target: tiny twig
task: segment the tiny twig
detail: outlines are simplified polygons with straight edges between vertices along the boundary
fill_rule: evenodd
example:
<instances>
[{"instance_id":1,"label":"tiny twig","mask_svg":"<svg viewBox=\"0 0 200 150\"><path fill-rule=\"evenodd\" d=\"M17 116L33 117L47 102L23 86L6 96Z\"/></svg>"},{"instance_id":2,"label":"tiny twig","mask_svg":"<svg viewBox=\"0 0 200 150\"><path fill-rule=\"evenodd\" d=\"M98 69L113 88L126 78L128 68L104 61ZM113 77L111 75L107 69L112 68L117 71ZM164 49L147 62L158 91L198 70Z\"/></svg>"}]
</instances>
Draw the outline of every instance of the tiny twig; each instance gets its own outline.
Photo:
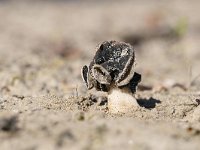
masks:
<instances>
[{"instance_id":1,"label":"tiny twig","mask_svg":"<svg viewBox=\"0 0 200 150\"><path fill-rule=\"evenodd\" d=\"M76 94L76 98L78 98L79 94L78 93L78 86L77 84L75 90Z\"/></svg>"},{"instance_id":2,"label":"tiny twig","mask_svg":"<svg viewBox=\"0 0 200 150\"><path fill-rule=\"evenodd\" d=\"M191 85L192 81L192 66L190 64L189 69L189 79L188 88L190 91L190 88L192 84Z\"/></svg>"},{"instance_id":3,"label":"tiny twig","mask_svg":"<svg viewBox=\"0 0 200 150\"><path fill-rule=\"evenodd\" d=\"M196 77L195 76L193 80L191 80L190 85L194 85L195 81L200 77L200 75L199 73Z\"/></svg>"}]
</instances>

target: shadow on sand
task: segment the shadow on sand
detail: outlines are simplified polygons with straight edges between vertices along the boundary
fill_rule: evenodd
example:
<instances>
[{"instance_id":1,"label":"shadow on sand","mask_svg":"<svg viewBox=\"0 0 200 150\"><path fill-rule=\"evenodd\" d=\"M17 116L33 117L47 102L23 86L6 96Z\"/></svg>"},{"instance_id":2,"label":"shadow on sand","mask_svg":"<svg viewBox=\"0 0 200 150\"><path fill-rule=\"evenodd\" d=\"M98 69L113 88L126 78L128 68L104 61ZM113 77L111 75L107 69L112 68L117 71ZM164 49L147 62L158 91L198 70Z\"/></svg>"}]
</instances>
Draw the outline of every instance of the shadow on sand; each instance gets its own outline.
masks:
<instances>
[{"instance_id":1,"label":"shadow on sand","mask_svg":"<svg viewBox=\"0 0 200 150\"><path fill-rule=\"evenodd\" d=\"M155 108L155 107L157 103L161 103L161 101L153 98L152 97L148 99L137 99L138 104L142 107L146 107L144 108L150 109Z\"/></svg>"}]
</instances>

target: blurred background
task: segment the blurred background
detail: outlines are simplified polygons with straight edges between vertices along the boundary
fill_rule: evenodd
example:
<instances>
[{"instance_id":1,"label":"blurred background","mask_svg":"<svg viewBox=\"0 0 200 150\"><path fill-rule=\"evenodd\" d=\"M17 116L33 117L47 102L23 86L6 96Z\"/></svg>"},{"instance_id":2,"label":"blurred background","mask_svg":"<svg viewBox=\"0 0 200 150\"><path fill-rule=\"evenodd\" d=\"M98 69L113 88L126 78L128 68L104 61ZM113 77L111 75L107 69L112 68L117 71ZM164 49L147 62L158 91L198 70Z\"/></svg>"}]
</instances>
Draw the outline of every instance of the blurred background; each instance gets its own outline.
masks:
<instances>
[{"instance_id":1,"label":"blurred background","mask_svg":"<svg viewBox=\"0 0 200 150\"><path fill-rule=\"evenodd\" d=\"M200 65L200 0L0 0L0 149L39 150L71 149L75 150L80 149L88 150L95 149L112 149L116 150L127 149L151 150L156 149L164 150L183 149L200 150ZM135 49L137 62L136 71L142 75L142 80L135 95L140 107L130 113L113 115L108 112L106 97L100 97L92 95L86 95L86 88L81 78L81 67L90 63L95 53L96 46L107 40L123 41L132 44Z\"/></svg>"},{"instance_id":2,"label":"blurred background","mask_svg":"<svg viewBox=\"0 0 200 150\"><path fill-rule=\"evenodd\" d=\"M36 95L44 93L58 92L63 94L70 93L75 88L79 88L80 92L84 92L86 90L82 82L80 72L81 67L85 64L89 64L95 53L95 49L98 44L106 40L116 40L128 42L135 47L137 59L137 65L136 70L142 74L142 85L149 86L165 83L178 83L182 84L188 88L195 90L199 88L200 82L199 76L200 72L199 68L200 62L200 41L200 1L196 0L171 0L166 1L154 0L149 1L147 0L124 0L122 1L108 0L27 0L0 0L0 78L1 82L0 84L1 92L9 94Z\"/></svg>"}]
</instances>

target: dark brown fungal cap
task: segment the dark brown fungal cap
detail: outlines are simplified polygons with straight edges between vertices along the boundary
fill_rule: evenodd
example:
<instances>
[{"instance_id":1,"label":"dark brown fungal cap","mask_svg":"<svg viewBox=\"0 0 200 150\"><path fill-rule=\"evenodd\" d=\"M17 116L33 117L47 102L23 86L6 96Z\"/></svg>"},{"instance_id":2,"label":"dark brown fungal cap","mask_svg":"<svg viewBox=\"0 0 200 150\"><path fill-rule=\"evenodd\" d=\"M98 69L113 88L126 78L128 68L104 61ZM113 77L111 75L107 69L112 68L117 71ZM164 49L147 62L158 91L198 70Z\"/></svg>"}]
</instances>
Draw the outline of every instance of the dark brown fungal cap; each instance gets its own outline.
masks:
<instances>
[{"instance_id":1,"label":"dark brown fungal cap","mask_svg":"<svg viewBox=\"0 0 200 150\"><path fill-rule=\"evenodd\" d=\"M87 88L90 89L94 87L98 90L103 90L108 88L109 90L109 86L112 83L119 87L129 86L131 88L135 89L137 85L140 81L142 76L138 74L134 74L135 54L133 47L129 44L123 42L111 41L105 41L98 47L95 55L92 61L89 66L90 67L84 66L82 70L82 75L83 79L86 83ZM100 87L104 87L108 87L103 89L97 89ZM130 86L130 81L135 84L131 85Z\"/></svg>"}]
</instances>

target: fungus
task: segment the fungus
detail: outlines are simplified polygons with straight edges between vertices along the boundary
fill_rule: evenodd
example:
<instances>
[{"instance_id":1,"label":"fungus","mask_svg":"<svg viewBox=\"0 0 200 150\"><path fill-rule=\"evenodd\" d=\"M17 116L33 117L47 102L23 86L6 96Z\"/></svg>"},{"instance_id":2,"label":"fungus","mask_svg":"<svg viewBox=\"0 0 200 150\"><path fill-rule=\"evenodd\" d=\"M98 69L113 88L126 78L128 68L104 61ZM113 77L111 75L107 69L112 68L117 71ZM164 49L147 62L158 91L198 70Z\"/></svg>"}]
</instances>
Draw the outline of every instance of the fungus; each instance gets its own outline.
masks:
<instances>
[{"instance_id":1,"label":"fungus","mask_svg":"<svg viewBox=\"0 0 200 150\"><path fill-rule=\"evenodd\" d=\"M98 91L103 91L108 93L108 108L111 113L116 113L120 112L123 113L127 112L131 109L139 106L134 96L135 91L136 93L136 88L138 84L141 80L141 75L135 72L134 73L135 61L135 51L131 45L123 42L111 41L105 41L97 47L96 53L91 63L87 66L83 66L82 71L82 77L88 89L88 90L95 89Z\"/></svg>"}]
</instances>

